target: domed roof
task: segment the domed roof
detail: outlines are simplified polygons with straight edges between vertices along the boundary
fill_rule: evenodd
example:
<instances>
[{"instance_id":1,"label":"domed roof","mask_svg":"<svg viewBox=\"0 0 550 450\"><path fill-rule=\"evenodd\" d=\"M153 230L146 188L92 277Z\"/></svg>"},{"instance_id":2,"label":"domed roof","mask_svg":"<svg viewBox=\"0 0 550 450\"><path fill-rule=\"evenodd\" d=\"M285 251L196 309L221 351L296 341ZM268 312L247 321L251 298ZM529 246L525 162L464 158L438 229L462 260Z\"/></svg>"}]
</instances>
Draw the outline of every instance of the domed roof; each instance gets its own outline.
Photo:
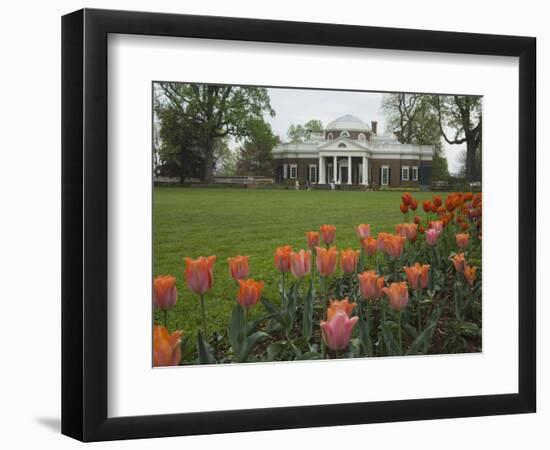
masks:
<instances>
[{"instance_id":1,"label":"domed roof","mask_svg":"<svg viewBox=\"0 0 550 450\"><path fill-rule=\"evenodd\" d=\"M370 128L362 121L358 118L352 115L348 114L340 117L334 120L327 125L325 129L328 130L338 130L361 131L370 131Z\"/></svg>"}]
</instances>

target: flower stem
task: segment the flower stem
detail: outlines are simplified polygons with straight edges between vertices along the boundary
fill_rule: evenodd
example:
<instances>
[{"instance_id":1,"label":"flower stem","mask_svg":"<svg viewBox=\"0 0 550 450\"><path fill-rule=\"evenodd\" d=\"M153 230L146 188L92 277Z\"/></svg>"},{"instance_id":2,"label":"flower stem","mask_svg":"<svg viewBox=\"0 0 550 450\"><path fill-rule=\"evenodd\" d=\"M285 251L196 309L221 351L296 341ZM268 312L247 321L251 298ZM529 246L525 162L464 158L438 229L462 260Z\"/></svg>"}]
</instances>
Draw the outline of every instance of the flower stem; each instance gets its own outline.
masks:
<instances>
[{"instance_id":1,"label":"flower stem","mask_svg":"<svg viewBox=\"0 0 550 450\"><path fill-rule=\"evenodd\" d=\"M418 328L418 333L420 336L421 328L421 305L420 300L421 302L420 292L417 288L415 291L417 303L417 316L418 324L417 322Z\"/></svg>"},{"instance_id":2,"label":"flower stem","mask_svg":"<svg viewBox=\"0 0 550 450\"><path fill-rule=\"evenodd\" d=\"M205 339L208 336L207 325L205 309L204 302L204 295L201 295L200 298L201 309L202 317L203 333L204 331Z\"/></svg>"},{"instance_id":3,"label":"flower stem","mask_svg":"<svg viewBox=\"0 0 550 450\"><path fill-rule=\"evenodd\" d=\"M403 353L402 338L402 325L401 327L402 319L402 311L399 311L398 316L398 337L400 353L402 354Z\"/></svg>"},{"instance_id":4,"label":"flower stem","mask_svg":"<svg viewBox=\"0 0 550 450\"><path fill-rule=\"evenodd\" d=\"M163 317L164 327L167 328L167 312L168 314L167 310L163 310Z\"/></svg>"}]
</instances>

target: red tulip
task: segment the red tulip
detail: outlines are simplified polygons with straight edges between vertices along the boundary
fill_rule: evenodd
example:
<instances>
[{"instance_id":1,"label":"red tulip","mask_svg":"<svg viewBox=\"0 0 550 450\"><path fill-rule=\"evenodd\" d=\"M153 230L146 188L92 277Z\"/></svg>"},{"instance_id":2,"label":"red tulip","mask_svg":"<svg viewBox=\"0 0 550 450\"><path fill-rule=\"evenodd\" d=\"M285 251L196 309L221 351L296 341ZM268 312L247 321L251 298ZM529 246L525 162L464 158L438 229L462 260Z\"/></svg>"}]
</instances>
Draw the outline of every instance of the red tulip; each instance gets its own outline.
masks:
<instances>
[{"instance_id":1,"label":"red tulip","mask_svg":"<svg viewBox=\"0 0 550 450\"><path fill-rule=\"evenodd\" d=\"M407 207L411 205L412 201L412 195L408 192L406 192L402 194L402 199L403 205L407 206Z\"/></svg>"}]
</instances>

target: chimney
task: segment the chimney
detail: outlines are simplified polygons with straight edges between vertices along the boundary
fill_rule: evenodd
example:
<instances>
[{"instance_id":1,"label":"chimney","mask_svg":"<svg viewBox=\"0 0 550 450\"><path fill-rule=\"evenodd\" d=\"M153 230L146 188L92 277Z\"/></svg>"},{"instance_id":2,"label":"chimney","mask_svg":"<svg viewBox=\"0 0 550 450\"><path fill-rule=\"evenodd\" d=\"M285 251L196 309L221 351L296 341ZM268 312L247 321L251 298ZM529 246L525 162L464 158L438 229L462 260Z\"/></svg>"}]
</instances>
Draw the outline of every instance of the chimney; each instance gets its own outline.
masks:
<instances>
[{"instance_id":1,"label":"chimney","mask_svg":"<svg viewBox=\"0 0 550 450\"><path fill-rule=\"evenodd\" d=\"M377 134L377 121L371 121L371 129L373 134Z\"/></svg>"}]
</instances>

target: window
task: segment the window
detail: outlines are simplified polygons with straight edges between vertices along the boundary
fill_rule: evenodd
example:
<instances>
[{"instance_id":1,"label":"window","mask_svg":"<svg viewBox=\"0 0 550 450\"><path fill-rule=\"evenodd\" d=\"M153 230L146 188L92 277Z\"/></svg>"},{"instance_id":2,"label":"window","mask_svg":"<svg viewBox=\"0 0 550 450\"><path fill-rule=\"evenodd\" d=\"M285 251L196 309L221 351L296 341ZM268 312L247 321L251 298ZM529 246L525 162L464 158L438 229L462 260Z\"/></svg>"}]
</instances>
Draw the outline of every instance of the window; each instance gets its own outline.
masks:
<instances>
[{"instance_id":1,"label":"window","mask_svg":"<svg viewBox=\"0 0 550 450\"><path fill-rule=\"evenodd\" d=\"M382 166L381 169L381 185L386 186L389 184L389 166Z\"/></svg>"},{"instance_id":2,"label":"window","mask_svg":"<svg viewBox=\"0 0 550 450\"><path fill-rule=\"evenodd\" d=\"M311 183L315 183L318 181L317 178L317 167L315 164L311 164L310 166L309 164L309 180Z\"/></svg>"},{"instance_id":3,"label":"window","mask_svg":"<svg viewBox=\"0 0 550 450\"><path fill-rule=\"evenodd\" d=\"M290 178L292 179L296 179L297 177L297 165L295 164L290 164Z\"/></svg>"},{"instance_id":4,"label":"window","mask_svg":"<svg viewBox=\"0 0 550 450\"><path fill-rule=\"evenodd\" d=\"M360 133L358 136L358 140L364 142L366 141L366 135L364 133Z\"/></svg>"},{"instance_id":5,"label":"window","mask_svg":"<svg viewBox=\"0 0 550 450\"><path fill-rule=\"evenodd\" d=\"M349 138L350 136L349 132L345 130L340 133L340 137Z\"/></svg>"},{"instance_id":6,"label":"window","mask_svg":"<svg viewBox=\"0 0 550 450\"><path fill-rule=\"evenodd\" d=\"M332 133L328 133L327 138L329 140L333 140L333 135Z\"/></svg>"},{"instance_id":7,"label":"window","mask_svg":"<svg viewBox=\"0 0 550 450\"><path fill-rule=\"evenodd\" d=\"M411 180L416 181L418 181L418 167L416 166L412 166L411 169Z\"/></svg>"},{"instance_id":8,"label":"window","mask_svg":"<svg viewBox=\"0 0 550 450\"><path fill-rule=\"evenodd\" d=\"M401 180L404 181L408 181L409 179L409 166L402 166L401 171Z\"/></svg>"},{"instance_id":9,"label":"window","mask_svg":"<svg viewBox=\"0 0 550 450\"><path fill-rule=\"evenodd\" d=\"M339 145L338 143L338 148L347 148L346 144L344 143L340 143Z\"/></svg>"}]
</instances>

